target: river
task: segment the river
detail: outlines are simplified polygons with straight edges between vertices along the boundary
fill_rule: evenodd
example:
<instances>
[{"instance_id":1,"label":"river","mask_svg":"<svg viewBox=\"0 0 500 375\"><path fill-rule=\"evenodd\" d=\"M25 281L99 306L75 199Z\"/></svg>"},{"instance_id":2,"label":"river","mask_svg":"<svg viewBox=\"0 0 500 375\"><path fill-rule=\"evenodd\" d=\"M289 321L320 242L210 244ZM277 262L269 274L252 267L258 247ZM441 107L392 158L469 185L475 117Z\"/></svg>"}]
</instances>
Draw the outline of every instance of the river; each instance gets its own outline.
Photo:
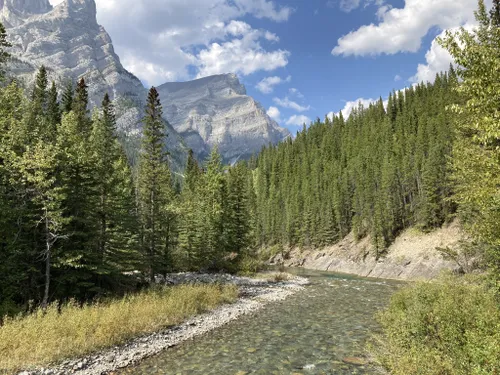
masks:
<instances>
[{"instance_id":1,"label":"river","mask_svg":"<svg viewBox=\"0 0 500 375\"><path fill-rule=\"evenodd\" d=\"M373 315L388 303L390 296L403 284L393 281L361 278L333 273L295 269L290 272L310 278L311 284L304 290L281 302L271 304L254 315L245 316L225 326L198 338L188 341L157 356L147 359L136 366L122 370L118 374L151 375L241 375L260 374L264 375L333 374L374 374L375 370L368 365L349 363L363 357L367 338L378 329Z\"/></svg>"}]
</instances>

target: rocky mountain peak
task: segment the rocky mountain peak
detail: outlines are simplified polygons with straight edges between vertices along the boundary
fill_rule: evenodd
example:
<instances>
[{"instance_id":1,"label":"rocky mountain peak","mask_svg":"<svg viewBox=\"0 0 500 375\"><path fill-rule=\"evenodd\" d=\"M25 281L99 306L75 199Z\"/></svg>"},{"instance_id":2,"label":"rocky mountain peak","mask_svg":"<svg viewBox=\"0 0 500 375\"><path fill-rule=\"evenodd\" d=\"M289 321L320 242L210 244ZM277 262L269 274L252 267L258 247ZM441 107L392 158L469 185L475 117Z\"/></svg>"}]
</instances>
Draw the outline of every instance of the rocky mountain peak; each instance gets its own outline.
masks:
<instances>
[{"instance_id":1,"label":"rocky mountain peak","mask_svg":"<svg viewBox=\"0 0 500 375\"><path fill-rule=\"evenodd\" d=\"M66 11L70 17L82 19L89 22L93 25L97 25L97 13L95 0L64 0L57 8L61 8L61 11Z\"/></svg>"},{"instance_id":2,"label":"rocky mountain peak","mask_svg":"<svg viewBox=\"0 0 500 375\"><path fill-rule=\"evenodd\" d=\"M0 8L8 8L12 11L15 11L20 13L29 15L46 13L53 9L49 1L50 0L0 0Z\"/></svg>"},{"instance_id":3,"label":"rocky mountain peak","mask_svg":"<svg viewBox=\"0 0 500 375\"><path fill-rule=\"evenodd\" d=\"M52 6L48 0L0 0L0 20L8 26L17 26L23 23L25 19L34 15L43 14L49 12L53 9Z\"/></svg>"}]
</instances>

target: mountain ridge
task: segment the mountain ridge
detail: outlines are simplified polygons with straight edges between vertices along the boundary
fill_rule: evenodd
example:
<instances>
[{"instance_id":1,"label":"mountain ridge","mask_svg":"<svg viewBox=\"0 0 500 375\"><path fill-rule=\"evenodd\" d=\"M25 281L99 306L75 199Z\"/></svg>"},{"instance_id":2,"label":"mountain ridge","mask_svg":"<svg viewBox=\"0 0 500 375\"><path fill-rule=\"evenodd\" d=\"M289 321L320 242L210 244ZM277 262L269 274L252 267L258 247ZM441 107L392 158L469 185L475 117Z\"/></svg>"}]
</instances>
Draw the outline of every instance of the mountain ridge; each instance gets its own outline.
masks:
<instances>
[{"instance_id":1,"label":"mountain ridge","mask_svg":"<svg viewBox=\"0 0 500 375\"><path fill-rule=\"evenodd\" d=\"M109 94L116 104L118 129L127 137L132 137L131 148L138 147L141 130L147 91L142 82L136 76L125 69L114 49L111 37L97 21L96 4L94 0L66 0L54 7L46 0L0 0L0 21L5 24L12 45L11 52L13 57L10 68L12 75L22 82L25 87L32 87L36 70L43 65L48 69L50 79L56 80L60 87L66 84L68 77L75 81L83 77L88 85L90 107L99 106L105 93ZM206 77L186 82L167 82L159 87L169 134L165 144L176 158L176 163L183 164L186 158L187 148L192 148L199 159L204 158L214 146L218 146L224 160L230 163L258 152L265 145L278 142L290 134L270 118L260 104L247 95L245 86L240 83L237 76L232 73ZM130 157L137 159L136 149Z\"/></svg>"}]
</instances>

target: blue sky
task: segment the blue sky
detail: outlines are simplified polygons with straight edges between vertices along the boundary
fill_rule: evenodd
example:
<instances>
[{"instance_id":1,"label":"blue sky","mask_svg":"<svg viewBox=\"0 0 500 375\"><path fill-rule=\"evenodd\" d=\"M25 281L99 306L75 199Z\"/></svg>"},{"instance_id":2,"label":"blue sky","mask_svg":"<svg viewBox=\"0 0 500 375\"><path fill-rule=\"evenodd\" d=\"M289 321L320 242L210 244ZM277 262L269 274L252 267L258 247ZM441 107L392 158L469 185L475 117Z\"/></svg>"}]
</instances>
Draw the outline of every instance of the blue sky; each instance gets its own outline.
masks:
<instances>
[{"instance_id":1,"label":"blue sky","mask_svg":"<svg viewBox=\"0 0 500 375\"><path fill-rule=\"evenodd\" d=\"M391 90L400 89L422 80L432 80L436 73L447 68L451 61L450 55L436 43L435 38L445 30L474 25L473 13L477 5L477 0L96 0L99 21L111 35L116 50L126 68L135 74L147 85L159 85L168 81L183 81L218 73L236 73L247 88L248 93L257 99L274 119L294 133L303 123L343 110L346 115L358 101L366 103L381 96L385 99ZM54 5L62 0L50 0Z\"/></svg>"}]
</instances>

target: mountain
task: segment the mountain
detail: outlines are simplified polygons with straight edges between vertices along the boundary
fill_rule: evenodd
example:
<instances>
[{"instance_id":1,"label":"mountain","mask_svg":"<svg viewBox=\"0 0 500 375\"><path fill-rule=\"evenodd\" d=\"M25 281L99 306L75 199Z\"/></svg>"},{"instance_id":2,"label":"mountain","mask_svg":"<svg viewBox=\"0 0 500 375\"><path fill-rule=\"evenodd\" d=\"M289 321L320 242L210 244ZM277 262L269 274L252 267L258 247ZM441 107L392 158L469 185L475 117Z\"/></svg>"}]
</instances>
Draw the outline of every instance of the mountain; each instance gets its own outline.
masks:
<instances>
[{"instance_id":1,"label":"mountain","mask_svg":"<svg viewBox=\"0 0 500 375\"><path fill-rule=\"evenodd\" d=\"M66 0L54 8L48 0L0 0L0 20L5 26L13 46L10 51L13 57L9 71L28 88L32 85L36 71L42 64L47 67L50 77L63 86L70 77L74 82L83 76L89 87L89 100L92 107L100 104L106 91L114 99L117 110L118 127L122 134L131 159L136 159L141 131L141 123L147 91L139 79L124 68L114 50L111 38L104 28L98 24L96 16L96 5L94 0ZM191 148L202 159L214 145L218 145L224 160L231 161L246 157L260 150L263 145L277 142L290 134L268 117L264 109L252 98L246 95L246 91L234 74L209 77L185 83L166 83L159 88L165 111L169 135L166 146L169 150L174 163L179 167L184 165L187 148Z\"/></svg>"},{"instance_id":2,"label":"mountain","mask_svg":"<svg viewBox=\"0 0 500 375\"><path fill-rule=\"evenodd\" d=\"M165 110L165 115L170 123L183 137L187 146L195 151L199 158L203 158L210 152L211 148L217 145L225 160L231 162L246 158L259 151L265 145L277 143L291 134L286 130L282 128L268 116L262 106L251 97L246 95L246 90L235 74L224 74L198 79L193 81L168 83L162 85L158 88Z\"/></svg>"}]
</instances>

